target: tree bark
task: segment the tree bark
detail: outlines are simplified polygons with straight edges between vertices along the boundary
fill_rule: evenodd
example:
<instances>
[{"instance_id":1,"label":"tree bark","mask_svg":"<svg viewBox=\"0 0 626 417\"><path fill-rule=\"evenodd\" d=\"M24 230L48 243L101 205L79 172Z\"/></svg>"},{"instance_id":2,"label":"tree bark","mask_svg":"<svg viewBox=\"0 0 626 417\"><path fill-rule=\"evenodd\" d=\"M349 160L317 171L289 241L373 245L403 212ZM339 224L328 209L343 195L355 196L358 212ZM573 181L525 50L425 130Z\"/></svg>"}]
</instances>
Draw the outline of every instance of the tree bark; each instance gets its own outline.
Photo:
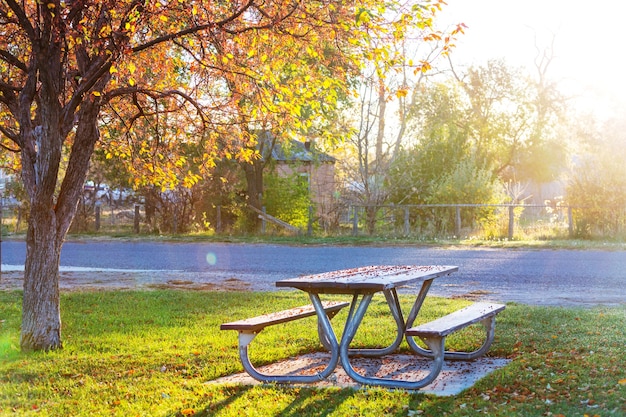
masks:
<instances>
[{"instance_id":1,"label":"tree bark","mask_svg":"<svg viewBox=\"0 0 626 417\"><path fill-rule=\"evenodd\" d=\"M38 204L32 207L26 242L27 242L24 281L24 289L22 315L21 348L25 351L42 350L46 351L61 348L61 326L59 284L59 265L61 245L58 240L49 236L56 236L56 217L54 212L48 207Z\"/></svg>"},{"instance_id":2,"label":"tree bark","mask_svg":"<svg viewBox=\"0 0 626 417\"><path fill-rule=\"evenodd\" d=\"M247 203L253 207L257 208L258 210L262 210L263 178L264 163L260 160L253 160L255 161L241 163L245 174L247 185L247 195L248 199ZM251 225L253 225L254 230L259 230L261 222L256 213L250 210L249 219Z\"/></svg>"}]
</instances>

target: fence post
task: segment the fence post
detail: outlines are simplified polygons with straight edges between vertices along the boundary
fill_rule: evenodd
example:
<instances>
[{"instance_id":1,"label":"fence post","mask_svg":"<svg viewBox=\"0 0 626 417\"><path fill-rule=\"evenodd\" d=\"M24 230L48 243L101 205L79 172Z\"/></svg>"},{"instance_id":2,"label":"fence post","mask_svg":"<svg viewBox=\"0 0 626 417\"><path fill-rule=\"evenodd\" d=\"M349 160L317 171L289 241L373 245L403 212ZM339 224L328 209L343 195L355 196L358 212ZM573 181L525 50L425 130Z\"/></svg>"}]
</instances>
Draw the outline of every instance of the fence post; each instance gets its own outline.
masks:
<instances>
[{"instance_id":1,"label":"fence post","mask_svg":"<svg viewBox=\"0 0 626 417\"><path fill-rule=\"evenodd\" d=\"M100 230L101 216L101 206L100 202L96 202L95 207L95 230L98 231Z\"/></svg>"},{"instance_id":2,"label":"fence post","mask_svg":"<svg viewBox=\"0 0 626 417\"><path fill-rule=\"evenodd\" d=\"M405 206L404 211L404 234L405 236L409 236L410 232L409 211L409 208Z\"/></svg>"},{"instance_id":3,"label":"fence post","mask_svg":"<svg viewBox=\"0 0 626 417\"><path fill-rule=\"evenodd\" d=\"M139 209L140 211L140 206L137 204L135 204L134 209L134 230L135 234L139 234L140 214Z\"/></svg>"},{"instance_id":4,"label":"fence post","mask_svg":"<svg viewBox=\"0 0 626 417\"><path fill-rule=\"evenodd\" d=\"M308 219L307 236L312 236L313 226L313 208L310 204L309 206L308 209Z\"/></svg>"},{"instance_id":5,"label":"fence post","mask_svg":"<svg viewBox=\"0 0 626 417\"><path fill-rule=\"evenodd\" d=\"M573 215L573 211L571 206L568 206L568 226L569 236L571 239L574 235L574 228Z\"/></svg>"},{"instance_id":6,"label":"fence post","mask_svg":"<svg viewBox=\"0 0 626 417\"><path fill-rule=\"evenodd\" d=\"M459 205L455 206L455 236L460 239L461 229L461 209Z\"/></svg>"},{"instance_id":7,"label":"fence post","mask_svg":"<svg viewBox=\"0 0 626 417\"><path fill-rule=\"evenodd\" d=\"M358 234L358 215L357 206L353 206L353 230L352 234L353 236L357 236Z\"/></svg>"},{"instance_id":8,"label":"fence post","mask_svg":"<svg viewBox=\"0 0 626 417\"><path fill-rule=\"evenodd\" d=\"M514 235L514 224L515 220L514 215L514 205L509 205L509 219L508 232L508 236L509 240L512 240Z\"/></svg>"}]
</instances>

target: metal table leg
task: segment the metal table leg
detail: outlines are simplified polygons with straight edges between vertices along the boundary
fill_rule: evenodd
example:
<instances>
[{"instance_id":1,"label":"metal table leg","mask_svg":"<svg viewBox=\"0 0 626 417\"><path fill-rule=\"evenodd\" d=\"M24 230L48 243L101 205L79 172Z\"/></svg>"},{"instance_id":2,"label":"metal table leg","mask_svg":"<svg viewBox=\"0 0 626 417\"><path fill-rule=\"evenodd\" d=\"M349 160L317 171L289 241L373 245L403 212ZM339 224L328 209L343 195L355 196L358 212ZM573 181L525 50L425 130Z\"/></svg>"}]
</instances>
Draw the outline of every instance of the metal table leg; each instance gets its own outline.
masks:
<instances>
[{"instance_id":1,"label":"metal table leg","mask_svg":"<svg viewBox=\"0 0 626 417\"><path fill-rule=\"evenodd\" d=\"M369 357L378 356L383 356L397 351L404 337L405 325L402 311L400 307L398 296L396 290L394 289L384 291L384 294L391 313L396 325L396 338L390 345L385 348L357 349L349 349L349 354ZM355 298L351 306L351 314L354 307L357 303ZM367 302L368 306L372 296ZM368 309L366 305L364 309ZM359 321L362 319L362 316Z\"/></svg>"},{"instance_id":2,"label":"metal table leg","mask_svg":"<svg viewBox=\"0 0 626 417\"><path fill-rule=\"evenodd\" d=\"M437 377L443 366L443 340L439 338L427 339L426 342L431 352L435 355L435 359L431 363L430 372L423 378L416 381L402 381L384 378L372 377L368 377L360 374L355 371L350 362L350 351L349 346L353 339L359 326L372 299L372 294L364 294L354 313L349 319L344 330L339 348L342 366L347 375L358 383L369 385L373 385L391 388L414 389L419 389L431 383ZM403 335L403 331L399 334Z\"/></svg>"}]
</instances>

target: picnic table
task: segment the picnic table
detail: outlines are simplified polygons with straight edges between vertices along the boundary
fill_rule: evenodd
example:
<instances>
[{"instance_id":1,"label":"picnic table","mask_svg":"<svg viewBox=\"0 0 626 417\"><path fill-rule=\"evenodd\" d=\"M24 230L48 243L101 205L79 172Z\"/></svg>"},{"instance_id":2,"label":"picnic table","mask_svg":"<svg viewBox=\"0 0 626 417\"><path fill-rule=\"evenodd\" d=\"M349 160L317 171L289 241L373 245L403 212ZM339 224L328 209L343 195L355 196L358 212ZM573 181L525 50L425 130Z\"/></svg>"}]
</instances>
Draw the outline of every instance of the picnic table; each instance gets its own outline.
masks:
<instances>
[{"instance_id":1,"label":"picnic table","mask_svg":"<svg viewBox=\"0 0 626 417\"><path fill-rule=\"evenodd\" d=\"M431 322L417 326L413 326L434 279L459 271L457 266L428 266L403 265L399 266L370 266L330 272L277 281L276 286L282 288L293 288L307 292L312 304L296 308L223 324L221 330L237 330L239 334L239 353L244 369L255 379L266 382L289 383L308 383L324 379L331 375L340 362L347 375L358 383L393 388L418 389L431 383L439 375L445 359L456 360L472 360L485 354L493 341L495 329L495 316L504 309L505 305L486 303L477 303ZM257 334L268 326L317 315L320 342L331 354L325 369L314 375L273 375L263 374L252 365L248 356L248 346ZM429 371L426 376L418 380L409 381L363 375L356 371L352 365L350 358L355 356L381 357L397 351L404 338L415 354L432 359ZM350 346L365 316L374 295L383 292L390 312L396 324L395 340L385 348L355 349ZM445 339L449 334L478 322L482 323L486 331L484 343L473 352L449 352L445 350ZM397 290L401 287L412 285L420 287L406 319L401 308ZM339 341L330 320L342 309L349 306L348 315ZM351 295L351 302L322 301L320 295ZM422 347L414 340L418 336L427 347Z\"/></svg>"}]
</instances>

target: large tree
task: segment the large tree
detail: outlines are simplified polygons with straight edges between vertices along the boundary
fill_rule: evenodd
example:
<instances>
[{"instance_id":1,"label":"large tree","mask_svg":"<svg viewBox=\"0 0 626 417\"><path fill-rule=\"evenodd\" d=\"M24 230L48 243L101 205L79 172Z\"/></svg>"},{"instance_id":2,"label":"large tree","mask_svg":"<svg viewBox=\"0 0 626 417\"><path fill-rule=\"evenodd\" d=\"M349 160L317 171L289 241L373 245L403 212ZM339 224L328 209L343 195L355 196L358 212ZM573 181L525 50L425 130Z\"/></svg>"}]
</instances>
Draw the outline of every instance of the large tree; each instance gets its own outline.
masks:
<instances>
[{"instance_id":1,"label":"large tree","mask_svg":"<svg viewBox=\"0 0 626 417\"><path fill-rule=\"evenodd\" d=\"M244 158L252 157L238 141L233 141L234 149L224 142L223 126L232 124L233 101L239 97L228 92L233 73L251 81L249 88L257 89L263 106L270 112L298 114L301 101L290 101L292 90L274 75L284 73L284 60L273 58L285 41L293 52L300 40L308 40L301 53L304 66L324 48L332 47L342 54L352 53L345 45L365 45L372 36L392 29L384 24L388 9L377 1L364 0L352 2L277 0L190 1L86 0L53 0L31 1L0 0L0 128L2 149L15 153L21 166L21 174L31 205L27 236L21 340L22 350L48 350L62 347L59 293L59 260L64 239L75 215L92 154L101 140L111 141L109 155L141 160L155 147L160 149L150 161L158 160L162 166L147 165L148 179L165 185L169 179L168 166L185 164L176 154L176 141L203 141L202 163L210 165L213 158L231 154ZM343 88L346 74L338 71L315 81L328 88ZM410 19L415 9L407 8L399 24ZM239 122L254 126L255 112L251 112L249 119ZM291 86L306 87L305 82L290 81ZM197 173L190 172L189 181L197 180ZM426 8L424 1L414 7ZM247 61L259 56L253 65ZM376 56L384 57L380 47ZM327 41L315 42L325 36Z\"/></svg>"}]
</instances>

